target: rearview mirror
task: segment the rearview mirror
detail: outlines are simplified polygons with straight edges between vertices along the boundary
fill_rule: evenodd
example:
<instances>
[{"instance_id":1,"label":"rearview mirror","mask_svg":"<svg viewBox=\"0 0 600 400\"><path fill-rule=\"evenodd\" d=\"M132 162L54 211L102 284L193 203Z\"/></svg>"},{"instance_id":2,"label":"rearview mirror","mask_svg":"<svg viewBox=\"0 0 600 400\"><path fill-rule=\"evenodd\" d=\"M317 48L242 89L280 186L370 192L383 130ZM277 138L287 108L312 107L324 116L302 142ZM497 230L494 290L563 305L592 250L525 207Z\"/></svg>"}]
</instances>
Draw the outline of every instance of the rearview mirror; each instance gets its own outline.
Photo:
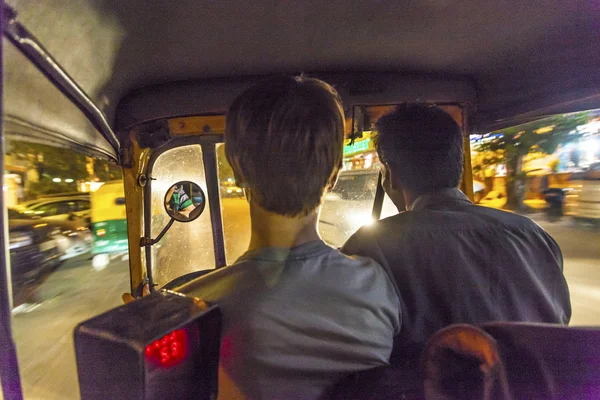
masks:
<instances>
[{"instance_id":1,"label":"rearview mirror","mask_svg":"<svg viewBox=\"0 0 600 400\"><path fill-rule=\"evenodd\" d=\"M165 195L164 206L168 215L177 221L182 222L191 222L198 218L204 210L206 202L205 194L200 186L190 181L180 181L171 186Z\"/></svg>"}]
</instances>

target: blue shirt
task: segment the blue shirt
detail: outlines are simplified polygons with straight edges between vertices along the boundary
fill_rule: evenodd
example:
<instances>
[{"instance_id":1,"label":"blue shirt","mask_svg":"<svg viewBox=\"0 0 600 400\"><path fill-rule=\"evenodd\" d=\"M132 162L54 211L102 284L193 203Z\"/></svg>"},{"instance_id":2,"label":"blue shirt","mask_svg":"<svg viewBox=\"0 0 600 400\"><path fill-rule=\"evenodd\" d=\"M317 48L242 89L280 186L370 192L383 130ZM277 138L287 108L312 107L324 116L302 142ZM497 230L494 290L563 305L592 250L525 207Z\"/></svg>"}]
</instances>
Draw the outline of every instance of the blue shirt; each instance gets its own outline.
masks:
<instances>
[{"instance_id":1,"label":"blue shirt","mask_svg":"<svg viewBox=\"0 0 600 400\"><path fill-rule=\"evenodd\" d=\"M252 399L318 399L333 384L349 373L387 364L392 350L393 338L399 328L399 302L390 279L384 270L370 259L346 256L321 241L315 241L290 249L268 248L246 253L232 265L209 274L194 283L195 289L188 293L209 301L217 302L222 308L224 321L221 354L221 365L244 394Z\"/></svg>"},{"instance_id":2,"label":"blue shirt","mask_svg":"<svg viewBox=\"0 0 600 400\"><path fill-rule=\"evenodd\" d=\"M402 321L400 334L396 337L392 362L397 363L417 359L427 339L438 330L453 323L477 324L489 321L508 321L568 323L571 315L569 291L563 272L563 260L560 248L550 235L530 219L516 214L474 205L456 188L420 196L407 211L380 221L371 226L362 228L349 239L342 249L343 253L371 257L388 270L394 278L401 302Z\"/></svg>"}]
</instances>

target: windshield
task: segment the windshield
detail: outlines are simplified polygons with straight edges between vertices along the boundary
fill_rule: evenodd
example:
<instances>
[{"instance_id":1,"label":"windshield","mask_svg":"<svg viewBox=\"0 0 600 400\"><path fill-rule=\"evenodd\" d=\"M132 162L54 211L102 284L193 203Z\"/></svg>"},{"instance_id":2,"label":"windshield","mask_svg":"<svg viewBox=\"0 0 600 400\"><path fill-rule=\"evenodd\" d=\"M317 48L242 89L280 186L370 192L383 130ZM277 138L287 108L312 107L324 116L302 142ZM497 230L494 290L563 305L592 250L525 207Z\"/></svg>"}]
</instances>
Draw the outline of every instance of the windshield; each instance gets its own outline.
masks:
<instances>
[{"instance_id":1,"label":"windshield","mask_svg":"<svg viewBox=\"0 0 600 400\"><path fill-rule=\"evenodd\" d=\"M210 204L207 196L205 210L199 218L189 223L175 222L162 239L152 247L153 281L161 286L180 276L196 271L215 268L215 262L212 227L210 217ZM207 192L206 180L201 145L189 145L168 150L159 156L154 163L152 176L151 211L151 237L156 238L171 219L164 207L165 194L174 183L182 181L190 181L199 185L206 194Z\"/></svg>"},{"instance_id":2,"label":"windshield","mask_svg":"<svg viewBox=\"0 0 600 400\"><path fill-rule=\"evenodd\" d=\"M341 172L336 185L330 192L326 193L319 220L319 233L326 242L335 247L341 247L346 240L359 228L364 225L369 225L373 223L372 212L379 173L379 169L368 169L359 168Z\"/></svg>"}]
</instances>

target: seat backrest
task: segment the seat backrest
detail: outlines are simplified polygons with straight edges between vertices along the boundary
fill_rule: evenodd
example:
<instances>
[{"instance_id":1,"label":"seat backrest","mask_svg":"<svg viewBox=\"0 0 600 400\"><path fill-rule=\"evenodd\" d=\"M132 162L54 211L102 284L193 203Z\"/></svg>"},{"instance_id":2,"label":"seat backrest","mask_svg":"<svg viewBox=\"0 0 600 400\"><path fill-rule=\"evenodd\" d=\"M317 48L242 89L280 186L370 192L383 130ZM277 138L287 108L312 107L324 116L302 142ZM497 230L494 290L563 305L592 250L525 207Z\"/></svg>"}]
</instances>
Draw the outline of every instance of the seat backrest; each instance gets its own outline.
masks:
<instances>
[{"instance_id":1,"label":"seat backrest","mask_svg":"<svg viewBox=\"0 0 600 400\"><path fill-rule=\"evenodd\" d=\"M551 324L509 323L487 323L478 328L463 324L453 325L443 329L431 337L423 353L422 364L411 367L382 367L356 373L342 380L332 391L330 399L364 399L368 400L423 399L429 400L476 399L580 400L600 399L600 328L568 327Z\"/></svg>"},{"instance_id":2,"label":"seat backrest","mask_svg":"<svg viewBox=\"0 0 600 400\"><path fill-rule=\"evenodd\" d=\"M409 369L398 367L380 367L355 373L341 380L332 390L327 398L333 400L395 400L399 399L408 400L420 400L424 398L423 391L423 379L418 368Z\"/></svg>"},{"instance_id":3,"label":"seat backrest","mask_svg":"<svg viewBox=\"0 0 600 400\"><path fill-rule=\"evenodd\" d=\"M333 392L332 399L376 399L380 400L413 399L485 399L494 400L499 399L510 400L506 375L494 339L480 329L470 325L461 324L450 326L441 330L431 337L423 353L422 364L410 362L402 366L385 367L357 373L345 379L337 385Z\"/></svg>"},{"instance_id":4,"label":"seat backrest","mask_svg":"<svg viewBox=\"0 0 600 400\"><path fill-rule=\"evenodd\" d=\"M481 328L496 340L506 370L511 391L514 398L540 399L600 399L600 328L570 327L550 324L513 323L497 322L484 324Z\"/></svg>"}]
</instances>

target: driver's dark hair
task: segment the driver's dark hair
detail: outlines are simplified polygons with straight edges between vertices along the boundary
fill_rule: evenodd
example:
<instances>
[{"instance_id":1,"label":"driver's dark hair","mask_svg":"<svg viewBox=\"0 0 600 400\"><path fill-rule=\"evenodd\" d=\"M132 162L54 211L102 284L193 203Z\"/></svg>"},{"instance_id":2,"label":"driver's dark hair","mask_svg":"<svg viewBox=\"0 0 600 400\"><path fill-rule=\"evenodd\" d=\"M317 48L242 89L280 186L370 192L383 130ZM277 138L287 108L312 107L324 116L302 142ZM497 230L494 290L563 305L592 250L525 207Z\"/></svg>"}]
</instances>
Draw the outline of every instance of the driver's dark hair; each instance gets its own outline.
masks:
<instances>
[{"instance_id":1,"label":"driver's dark hair","mask_svg":"<svg viewBox=\"0 0 600 400\"><path fill-rule=\"evenodd\" d=\"M264 209L281 215L290 216L306 215L320 206L324 192L334 173L342 164L344 132L344 115L340 97L329 84L313 78L285 76L269 79L245 91L234 100L227 113L225 133L225 154L237 178L241 179L249 189L253 200Z\"/></svg>"},{"instance_id":2,"label":"driver's dark hair","mask_svg":"<svg viewBox=\"0 0 600 400\"><path fill-rule=\"evenodd\" d=\"M376 131L375 143L381 161L387 163L393 174L402 184L406 188L419 195L447 188L454 188L459 185L463 170L463 139L460 127L450 115L438 107L429 104L419 103L409 103L398 106L393 111L381 117L375 124Z\"/></svg>"}]
</instances>

